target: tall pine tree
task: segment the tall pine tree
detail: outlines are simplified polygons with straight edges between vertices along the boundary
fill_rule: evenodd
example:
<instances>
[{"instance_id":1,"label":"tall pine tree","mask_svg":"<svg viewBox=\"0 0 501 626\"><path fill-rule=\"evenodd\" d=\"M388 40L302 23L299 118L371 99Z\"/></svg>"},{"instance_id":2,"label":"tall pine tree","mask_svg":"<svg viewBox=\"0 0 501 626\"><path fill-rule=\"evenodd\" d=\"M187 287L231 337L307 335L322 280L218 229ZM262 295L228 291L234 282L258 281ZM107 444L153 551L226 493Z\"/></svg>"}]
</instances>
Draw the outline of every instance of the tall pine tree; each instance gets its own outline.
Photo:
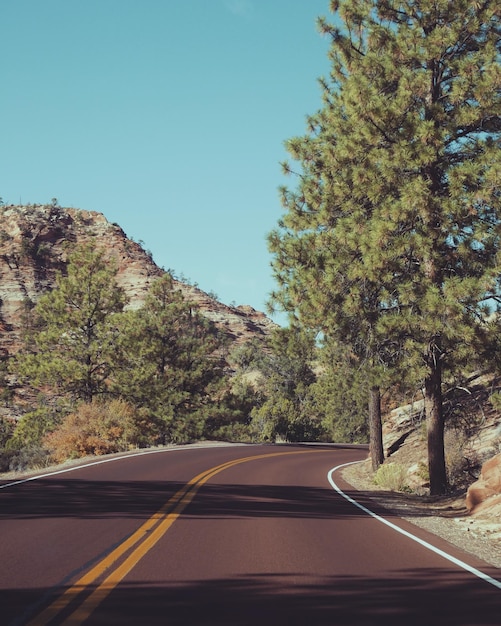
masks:
<instances>
[{"instance_id":1,"label":"tall pine tree","mask_svg":"<svg viewBox=\"0 0 501 626\"><path fill-rule=\"evenodd\" d=\"M193 440L201 436L205 421L213 408L215 396L224 374L219 355L224 345L224 339L213 323L203 317L195 305L185 300L180 291L176 290L171 276L167 274L152 284L141 309L126 311L119 319L119 337L116 344L116 349L121 365L114 370L111 386L112 391L136 405L147 409L158 422L163 443Z\"/></svg>"},{"instance_id":2,"label":"tall pine tree","mask_svg":"<svg viewBox=\"0 0 501 626\"><path fill-rule=\"evenodd\" d=\"M56 287L39 299L33 311L37 321L31 340L15 361L14 368L17 374L25 378L33 386L49 386L52 390L87 402L107 391L107 380L114 366L116 354L115 346L116 334L112 319L123 310L126 300L125 292L116 282L117 265L106 258L102 250L97 249L90 243L79 247L69 256L66 274L58 273L56 280Z\"/></svg>"},{"instance_id":3,"label":"tall pine tree","mask_svg":"<svg viewBox=\"0 0 501 626\"><path fill-rule=\"evenodd\" d=\"M375 210L374 200L359 180L367 172L362 162L368 148L362 141L359 146L349 145L343 140L350 136L358 121L349 115L349 103L344 102L338 93L331 94L328 87L324 84L325 106L318 114L309 118L310 131L308 136L290 139L286 145L290 154L300 165L297 189L282 188L282 201L286 212L276 230L269 235L269 246L274 256L273 267L280 287L271 295L275 303L297 316L302 324L320 330L326 344L337 343L348 347L368 374L368 406L371 460L373 468L377 469L384 459L383 451L379 387L390 358L394 361L394 341L378 332L378 325L384 306L380 276L369 272L365 256L366 246L360 241ZM348 79L340 73L338 83L348 89ZM285 173L294 173L294 168L285 163ZM338 63L345 69L341 58Z\"/></svg>"},{"instance_id":4,"label":"tall pine tree","mask_svg":"<svg viewBox=\"0 0 501 626\"><path fill-rule=\"evenodd\" d=\"M447 488L443 440L442 381L445 368L453 367L471 342L486 312L483 303L499 295L498 267L501 153L500 148L501 117L500 12L498 2L469 2L462 0L347 0L330 4L339 27L320 20L321 30L331 36L332 75L324 84L325 107L313 120L310 136L289 144L300 157L302 167L299 192L287 197L283 229L270 237L272 251L277 255L275 266L287 304L301 309L303 300L327 313L309 293L313 285L326 296L341 293L340 299L334 298L329 320L338 332L343 326L338 313L368 284L377 285L372 331L378 345L385 335L398 346L404 345L414 376L423 382L428 430L428 452L431 494L443 493ZM357 337L368 336L365 316L360 316L366 326L349 326ZM357 280L350 282L350 257L356 251ZM325 267L342 267L337 285ZM319 240L332 240L318 260ZM300 238L303 242L300 251L288 241ZM316 272L318 283L310 282Z\"/></svg>"}]
</instances>

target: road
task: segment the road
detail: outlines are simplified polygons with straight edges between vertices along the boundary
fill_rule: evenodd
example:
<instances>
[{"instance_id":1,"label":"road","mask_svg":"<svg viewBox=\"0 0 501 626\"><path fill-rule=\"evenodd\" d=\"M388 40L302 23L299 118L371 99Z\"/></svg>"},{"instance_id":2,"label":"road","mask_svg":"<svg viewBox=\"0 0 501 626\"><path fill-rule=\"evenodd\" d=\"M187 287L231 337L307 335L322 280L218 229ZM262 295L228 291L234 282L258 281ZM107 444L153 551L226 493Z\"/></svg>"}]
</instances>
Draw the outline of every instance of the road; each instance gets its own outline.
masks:
<instances>
[{"instance_id":1,"label":"road","mask_svg":"<svg viewBox=\"0 0 501 626\"><path fill-rule=\"evenodd\" d=\"M364 447L336 446L261 446L190 447L120 458L14 484L0 483L0 624L42 626L46 624L243 626L316 625L492 625L501 623L501 595L500 572L417 527L375 508L372 502L343 482L340 471L329 472L335 467L367 457ZM373 515L382 515L394 528Z\"/></svg>"}]
</instances>

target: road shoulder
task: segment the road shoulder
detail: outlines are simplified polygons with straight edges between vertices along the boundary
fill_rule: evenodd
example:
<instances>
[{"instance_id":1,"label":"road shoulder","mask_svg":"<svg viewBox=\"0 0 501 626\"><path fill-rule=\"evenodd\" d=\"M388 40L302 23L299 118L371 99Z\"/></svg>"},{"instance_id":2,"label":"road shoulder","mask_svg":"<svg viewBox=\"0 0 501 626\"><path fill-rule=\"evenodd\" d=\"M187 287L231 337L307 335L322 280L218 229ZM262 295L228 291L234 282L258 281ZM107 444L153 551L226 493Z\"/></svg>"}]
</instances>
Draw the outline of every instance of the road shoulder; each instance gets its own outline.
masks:
<instances>
[{"instance_id":1,"label":"road shoulder","mask_svg":"<svg viewBox=\"0 0 501 626\"><path fill-rule=\"evenodd\" d=\"M373 500L392 513L444 539L450 543L496 567L501 569L501 520L486 519L469 514L466 508L464 494L439 497L422 496L410 493L395 492L383 490L375 485L369 465L365 462L346 467L342 471L343 479L358 491L363 492L364 496Z\"/></svg>"}]
</instances>

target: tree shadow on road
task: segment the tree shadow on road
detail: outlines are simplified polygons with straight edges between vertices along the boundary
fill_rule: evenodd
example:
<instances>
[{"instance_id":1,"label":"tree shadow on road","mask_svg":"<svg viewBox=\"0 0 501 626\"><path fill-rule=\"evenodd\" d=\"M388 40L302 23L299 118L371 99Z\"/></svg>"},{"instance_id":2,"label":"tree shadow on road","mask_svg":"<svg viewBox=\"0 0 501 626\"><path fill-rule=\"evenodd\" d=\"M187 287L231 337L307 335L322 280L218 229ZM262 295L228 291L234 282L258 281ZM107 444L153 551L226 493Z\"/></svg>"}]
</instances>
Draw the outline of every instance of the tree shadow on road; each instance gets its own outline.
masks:
<instances>
[{"instance_id":1,"label":"tree shadow on road","mask_svg":"<svg viewBox=\"0 0 501 626\"><path fill-rule=\"evenodd\" d=\"M93 518L104 518L116 516L143 518L152 515L179 490L184 487L184 483L170 481L91 481L67 478L63 479L39 480L35 483L25 484L19 489L15 487L0 494L0 519L23 519L51 517ZM323 518L335 515L360 515L355 507L339 500L329 486L319 488L288 486L221 484L204 484L187 511L191 516L210 517L264 517L277 516L315 518Z\"/></svg>"},{"instance_id":2,"label":"tree shadow on road","mask_svg":"<svg viewBox=\"0 0 501 626\"><path fill-rule=\"evenodd\" d=\"M89 518L101 518L120 517L144 519L155 513L179 490L184 487L184 483L172 481L93 481L65 478L51 478L16 486L0 493L0 519L38 519L52 517ZM365 515L360 510L336 494L328 484L323 488L291 486L226 484L212 482L202 487L184 514L205 518L234 517L262 517L313 518L350 517ZM378 506L370 497L371 493L351 490L345 493L361 503L372 509ZM424 506L401 511L407 516L423 516L431 514Z\"/></svg>"},{"instance_id":3,"label":"tree shadow on road","mask_svg":"<svg viewBox=\"0 0 501 626\"><path fill-rule=\"evenodd\" d=\"M309 579L299 573L286 576L269 574L191 582L177 581L153 585L125 584L114 590L87 622L88 626L107 626L111 624L161 626L285 626L364 626L371 625L398 626L447 626L498 625L501 611L501 593L482 581L476 581L458 570L444 570L440 572L436 570L399 571L381 578L362 577L328 577ZM45 590L22 591L0 592L0 598L4 616L0 623L19 626L27 621L32 613L34 598L42 596Z\"/></svg>"}]
</instances>

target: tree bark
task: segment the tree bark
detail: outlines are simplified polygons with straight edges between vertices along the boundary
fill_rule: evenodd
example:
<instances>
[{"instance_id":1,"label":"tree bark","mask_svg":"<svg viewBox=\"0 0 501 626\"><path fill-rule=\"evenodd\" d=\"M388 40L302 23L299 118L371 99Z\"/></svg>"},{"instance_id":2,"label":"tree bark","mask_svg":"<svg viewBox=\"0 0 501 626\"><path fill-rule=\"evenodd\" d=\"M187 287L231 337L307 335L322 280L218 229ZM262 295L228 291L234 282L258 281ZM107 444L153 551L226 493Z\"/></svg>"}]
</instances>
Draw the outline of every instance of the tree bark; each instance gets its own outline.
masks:
<instances>
[{"instance_id":1,"label":"tree bark","mask_svg":"<svg viewBox=\"0 0 501 626\"><path fill-rule=\"evenodd\" d=\"M427 427L428 462L430 486L430 495L441 495L447 492L447 481L444 444L444 422L442 400L442 367L437 348L432 348L429 363L429 373L425 380L425 407Z\"/></svg>"},{"instance_id":2,"label":"tree bark","mask_svg":"<svg viewBox=\"0 0 501 626\"><path fill-rule=\"evenodd\" d=\"M370 453L373 471L376 471L380 465L384 462L384 456L382 434L381 407L380 388L377 386L371 386L369 396L369 421Z\"/></svg>"}]
</instances>

